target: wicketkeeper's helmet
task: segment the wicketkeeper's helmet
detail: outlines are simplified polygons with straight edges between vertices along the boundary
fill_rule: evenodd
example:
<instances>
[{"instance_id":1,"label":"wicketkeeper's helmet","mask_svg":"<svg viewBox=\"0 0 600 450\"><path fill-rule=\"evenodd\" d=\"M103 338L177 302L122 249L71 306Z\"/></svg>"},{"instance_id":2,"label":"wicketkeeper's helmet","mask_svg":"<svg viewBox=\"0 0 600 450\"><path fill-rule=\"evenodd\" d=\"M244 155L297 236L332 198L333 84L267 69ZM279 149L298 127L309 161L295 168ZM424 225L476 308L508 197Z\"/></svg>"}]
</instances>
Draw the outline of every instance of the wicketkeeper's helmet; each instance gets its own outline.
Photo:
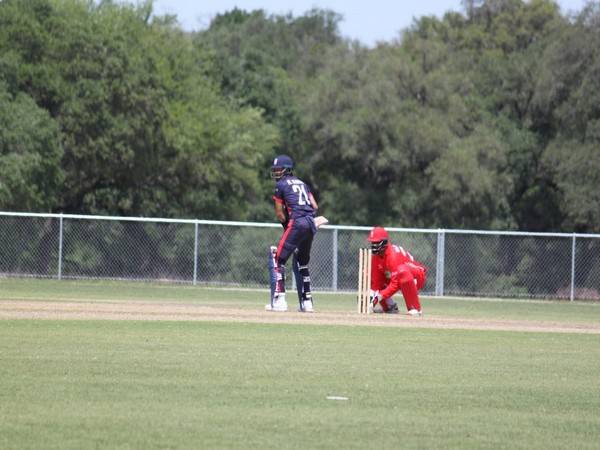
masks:
<instances>
[{"instance_id":1,"label":"wicketkeeper's helmet","mask_svg":"<svg viewBox=\"0 0 600 450\"><path fill-rule=\"evenodd\" d=\"M389 241L389 236L386 230L382 227L374 227L370 232L368 240L371 244L371 249L373 253L378 254L383 253Z\"/></svg>"},{"instance_id":2,"label":"wicketkeeper's helmet","mask_svg":"<svg viewBox=\"0 0 600 450\"><path fill-rule=\"evenodd\" d=\"M271 168L271 178L278 180L287 174L291 174L293 169L294 165L292 158L287 155L278 155L273 161Z\"/></svg>"}]
</instances>

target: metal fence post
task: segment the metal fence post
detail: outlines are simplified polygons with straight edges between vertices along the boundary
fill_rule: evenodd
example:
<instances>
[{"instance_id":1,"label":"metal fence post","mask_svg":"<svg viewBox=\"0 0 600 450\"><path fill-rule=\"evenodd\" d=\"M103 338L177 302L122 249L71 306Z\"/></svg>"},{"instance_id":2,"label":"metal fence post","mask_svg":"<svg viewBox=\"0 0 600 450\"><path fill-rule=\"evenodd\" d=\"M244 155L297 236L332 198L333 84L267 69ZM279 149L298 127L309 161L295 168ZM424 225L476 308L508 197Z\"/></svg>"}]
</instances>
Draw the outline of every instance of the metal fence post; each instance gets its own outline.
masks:
<instances>
[{"instance_id":1,"label":"metal fence post","mask_svg":"<svg viewBox=\"0 0 600 450\"><path fill-rule=\"evenodd\" d=\"M570 297L570 301L574 301L575 289L575 260L576 242L576 238L575 234L573 234L572 239L572 245L571 266L571 284Z\"/></svg>"},{"instance_id":2,"label":"metal fence post","mask_svg":"<svg viewBox=\"0 0 600 450\"><path fill-rule=\"evenodd\" d=\"M337 291L338 287L338 230L337 228L333 230L332 255L332 287L333 291Z\"/></svg>"},{"instance_id":3,"label":"metal fence post","mask_svg":"<svg viewBox=\"0 0 600 450\"><path fill-rule=\"evenodd\" d=\"M198 233L199 225L197 220L196 219L194 226L194 256L193 277L193 285L197 285L197 280L198 258Z\"/></svg>"},{"instance_id":4,"label":"metal fence post","mask_svg":"<svg viewBox=\"0 0 600 450\"><path fill-rule=\"evenodd\" d=\"M61 212L59 219L59 237L58 258L58 280L62 280L62 264L63 242L63 217Z\"/></svg>"},{"instance_id":5,"label":"metal fence post","mask_svg":"<svg viewBox=\"0 0 600 450\"><path fill-rule=\"evenodd\" d=\"M444 276L445 254L445 231L440 229L437 234L437 245L436 268L436 276L435 295L441 297L444 295Z\"/></svg>"}]
</instances>

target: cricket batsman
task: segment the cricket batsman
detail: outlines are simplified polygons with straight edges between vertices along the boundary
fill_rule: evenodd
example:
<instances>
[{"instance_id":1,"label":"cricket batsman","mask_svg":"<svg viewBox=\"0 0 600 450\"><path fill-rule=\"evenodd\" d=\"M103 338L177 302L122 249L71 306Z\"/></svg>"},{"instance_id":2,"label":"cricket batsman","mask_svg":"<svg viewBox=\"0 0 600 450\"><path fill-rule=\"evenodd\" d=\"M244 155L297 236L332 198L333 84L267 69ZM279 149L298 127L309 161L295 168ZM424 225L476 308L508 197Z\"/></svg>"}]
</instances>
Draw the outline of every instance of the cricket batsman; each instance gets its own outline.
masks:
<instances>
[{"instance_id":1,"label":"cricket batsman","mask_svg":"<svg viewBox=\"0 0 600 450\"><path fill-rule=\"evenodd\" d=\"M404 298L409 315L419 317L422 313L418 291L424 287L426 282L427 268L421 263L415 260L411 254L401 247L391 243L387 231L381 227L374 227L370 232L368 239L371 245L372 254L371 273L371 288L373 292L373 313L398 313L398 307L392 296L400 290ZM385 274L389 274L389 278Z\"/></svg>"},{"instance_id":2,"label":"cricket batsman","mask_svg":"<svg viewBox=\"0 0 600 450\"><path fill-rule=\"evenodd\" d=\"M276 248L274 257L269 260L273 268L271 275L274 286L270 304L265 305L265 309L269 311L283 312L288 310L285 294L285 265L290 256L295 255L293 263L293 270L297 269L298 273L296 280L298 287L300 308L301 312L314 312L310 275L308 266L313 238L317 230L315 218L318 205L308 185L303 181L293 175L294 164L292 158L287 155L280 155L275 158L271 167L271 176L276 182L273 198L274 202L275 215L284 228L284 232Z\"/></svg>"}]
</instances>

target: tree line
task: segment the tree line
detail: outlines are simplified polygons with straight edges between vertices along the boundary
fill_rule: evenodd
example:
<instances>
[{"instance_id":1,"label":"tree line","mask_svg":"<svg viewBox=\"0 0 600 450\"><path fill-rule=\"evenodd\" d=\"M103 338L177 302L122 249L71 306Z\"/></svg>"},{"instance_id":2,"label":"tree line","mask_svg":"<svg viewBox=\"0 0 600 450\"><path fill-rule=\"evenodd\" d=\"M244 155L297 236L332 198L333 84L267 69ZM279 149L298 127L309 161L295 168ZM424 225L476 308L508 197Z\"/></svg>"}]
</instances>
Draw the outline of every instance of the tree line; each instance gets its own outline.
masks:
<instances>
[{"instance_id":1,"label":"tree line","mask_svg":"<svg viewBox=\"0 0 600 450\"><path fill-rule=\"evenodd\" d=\"M273 221L269 168L272 157L283 152L297 160L297 173L313 186L323 212L333 223L432 228L467 228L539 231L600 232L600 3L592 2L574 16L565 16L553 0L464 0L462 12L447 12L442 18L420 17L394 40L369 47L340 35L341 16L333 11L314 9L298 16L235 9L215 17L204 31L184 32L174 16L155 16L152 1L132 4L106 0L4 0L0 2L0 210L236 220Z\"/></svg>"}]
</instances>

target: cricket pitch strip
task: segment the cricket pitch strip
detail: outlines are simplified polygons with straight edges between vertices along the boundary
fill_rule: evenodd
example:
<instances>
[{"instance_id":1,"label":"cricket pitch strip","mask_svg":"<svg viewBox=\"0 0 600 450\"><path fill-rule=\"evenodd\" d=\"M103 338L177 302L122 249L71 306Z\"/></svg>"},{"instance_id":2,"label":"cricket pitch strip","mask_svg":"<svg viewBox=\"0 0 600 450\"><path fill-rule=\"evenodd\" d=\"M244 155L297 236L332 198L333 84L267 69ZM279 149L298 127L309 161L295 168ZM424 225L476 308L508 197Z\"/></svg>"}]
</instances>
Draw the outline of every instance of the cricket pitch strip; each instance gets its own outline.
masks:
<instances>
[{"instance_id":1,"label":"cricket pitch strip","mask_svg":"<svg viewBox=\"0 0 600 450\"><path fill-rule=\"evenodd\" d=\"M196 321L283 324L329 325L445 329L570 333L600 334L600 324L586 323L567 323L544 321L514 320L495 320L437 316L426 314L422 317L412 317L401 314L358 314L352 311L318 311L314 313L301 313L293 311L281 313L262 311L262 305L256 305L256 309L160 302L159 301L79 302L70 300L58 301L0 300L0 320L22 319L37 320L124 320L147 321Z\"/></svg>"}]
</instances>

